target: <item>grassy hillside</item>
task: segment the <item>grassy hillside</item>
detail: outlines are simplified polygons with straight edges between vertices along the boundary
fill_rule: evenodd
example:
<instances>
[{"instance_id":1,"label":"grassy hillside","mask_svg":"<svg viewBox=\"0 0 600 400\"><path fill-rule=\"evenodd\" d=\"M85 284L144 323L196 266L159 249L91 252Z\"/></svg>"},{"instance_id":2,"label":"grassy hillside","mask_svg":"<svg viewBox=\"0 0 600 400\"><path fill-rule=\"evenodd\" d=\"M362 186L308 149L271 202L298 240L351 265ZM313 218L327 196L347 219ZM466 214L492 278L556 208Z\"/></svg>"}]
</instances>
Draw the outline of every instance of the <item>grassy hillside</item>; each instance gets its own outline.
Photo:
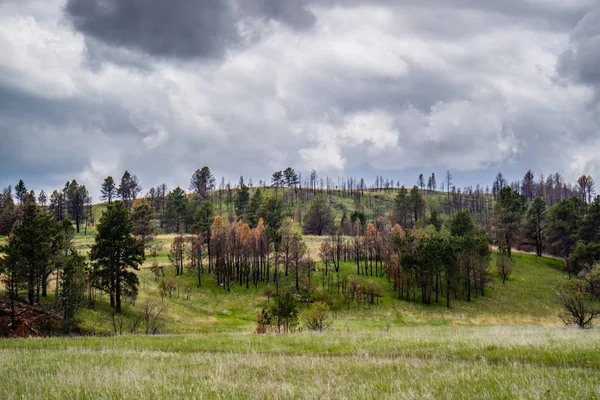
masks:
<instances>
[{"instance_id":1,"label":"grassy hillside","mask_svg":"<svg viewBox=\"0 0 600 400\"><path fill-rule=\"evenodd\" d=\"M340 330L318 334L307 333L275 336L212 333L201 335L149 337L137 336L108 338L26 339L0 341L0 397L5 398L250 398L387 398L404 399L475 398L479 399L502 398L597 398L600 394L600 375L594 372L600 368L600 331L534 327L422 327L405 327L390 331Z\"/></svg>"},{"instance_id":2,"label":"grassy hillside","mask_svg":"<svg viewBox=\"0 0 600 400\"><path fill-rule=\"evenodd\" d=\"M445 308L443 299L437 304L429 306L397 299L392 286L385 278L360 276L364 283L374 280L384 291L379 305L370 307L353 305L350 310L343 308L336 313L333 327L340 329L357 329L370 328L393 329L409 325L424 324L433 326L450 325L512 325L516 324L557 325L559 308L553 296L554 287L567 276L562 272L562 261L554 258L538 258L529 254L515 253L515 268L511 278L504 286L499 277L494 274L489 290L471 302L461 301L453 302L450 309ZM203 277L202 287L198 288L195 273L190 272L176 279L180 286L180 293L164 300L169 309L166 313L166 331L172 333L191 333L221 331L251 332L255 328L257 312L268 306L263 284L247 289L234 284L229 293L218 287L212 274ZM158 239L164 246L155 258L149 257L139 273L141 283L138 304L150 298L161 300L158 283L148 268L155 259L163 264L167 275L174 275L175 269L169 265L167 254L173 235L161 235ZM106 305L107 298L103 297L95 309L83 309L81 316L84 328L109 333L112 328L109 309ZM323 266L318 264L319 271L312 273L312 282L315 287L323 286ZM355 263L344 263L341 268L340 277L356 274ZM310 250L316 251L322 238L306 237ZM185 286L190 288L189 299L185 294ZM288 285L294 284L291 275L287 280ZM331 278L335 281L336 276L330 273ZM492 256L491 264L496 263Z\"/></svg>"}]
</instances>

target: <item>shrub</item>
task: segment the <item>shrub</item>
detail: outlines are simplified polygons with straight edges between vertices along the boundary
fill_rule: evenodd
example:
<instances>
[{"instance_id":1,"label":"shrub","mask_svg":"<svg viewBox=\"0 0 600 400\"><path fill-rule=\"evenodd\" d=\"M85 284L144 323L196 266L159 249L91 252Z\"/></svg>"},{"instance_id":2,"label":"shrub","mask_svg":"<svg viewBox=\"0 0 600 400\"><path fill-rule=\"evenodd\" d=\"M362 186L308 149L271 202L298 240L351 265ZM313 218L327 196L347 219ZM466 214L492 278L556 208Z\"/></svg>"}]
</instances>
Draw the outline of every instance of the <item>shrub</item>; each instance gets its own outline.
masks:
<instances>
[{"instance_id":1,"label":"shrub","mask_svg":"<svg viewBox=\"0 0 600 400\"><path fill-rule=\"evenodd\" d=\"M585 282L578 280L571 280L558 287L556 295L563 309L563 313L558 315L566 325L576 325L581 328L588 328L592 326L593 319L600 314L600 308L597 300L592 298L588 293Z\"/></svg>"},{"instance_id":2,"label":"shrub","mask_svg":"<svg viewBox=\"0 0 600 400\"><path fill-rule=\"evenodd\" d=\"M304 323L305 327L310 330L317 331L322 331L330 326L331 322L329 314L330 308L327 304L323 302L318 301L312 304L311 304L309 308L301 313L300 317Z\"/></svg>"},{"instance_id":3,"label":"shrub","mask_svg":"<svg viewBox=\"0 0 600 400\"><path fill-rule=\"evenodd\" d=\"M270 310L271 320L274 327L276 327L277 331L286 333L295 329L298 324L298 317L297 302L291 293L287 292L287 293L274 297L274 302L271 306Z\"/></svg>"}]
</instances>

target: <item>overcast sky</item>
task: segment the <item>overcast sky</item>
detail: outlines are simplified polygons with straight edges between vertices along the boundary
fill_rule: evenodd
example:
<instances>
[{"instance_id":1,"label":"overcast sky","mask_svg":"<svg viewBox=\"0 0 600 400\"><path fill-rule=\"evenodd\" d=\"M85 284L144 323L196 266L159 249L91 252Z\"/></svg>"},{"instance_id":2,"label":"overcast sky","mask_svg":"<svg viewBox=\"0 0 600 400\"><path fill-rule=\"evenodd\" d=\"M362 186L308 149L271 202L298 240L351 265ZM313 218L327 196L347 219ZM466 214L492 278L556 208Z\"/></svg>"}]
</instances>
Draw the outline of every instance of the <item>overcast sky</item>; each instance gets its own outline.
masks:
<instances>
[{"instance_id":1,"label":"overcast sky","mask_svg":"<svg viewBox=\"0 0 600 400\"><path fill-rule=\"evenodd\" d=\"M0 0L0 187L22 180L33 190L58 188L73 177L88 187L96 198L104 176L120 177L126 168L139 176L145 190L162 182L187 188L193 170L208 164L219 181L222 175L236 182L240 174L257 182L288 166L331 176L364 176L370 182L377 173L412 186L418 174L452 170L457 184L490 184L498 170L517 180L531 167L537 176L559 171L571 182L583 172L600 176L600 0L159 0Z\"/></svg>"}]
</instances>

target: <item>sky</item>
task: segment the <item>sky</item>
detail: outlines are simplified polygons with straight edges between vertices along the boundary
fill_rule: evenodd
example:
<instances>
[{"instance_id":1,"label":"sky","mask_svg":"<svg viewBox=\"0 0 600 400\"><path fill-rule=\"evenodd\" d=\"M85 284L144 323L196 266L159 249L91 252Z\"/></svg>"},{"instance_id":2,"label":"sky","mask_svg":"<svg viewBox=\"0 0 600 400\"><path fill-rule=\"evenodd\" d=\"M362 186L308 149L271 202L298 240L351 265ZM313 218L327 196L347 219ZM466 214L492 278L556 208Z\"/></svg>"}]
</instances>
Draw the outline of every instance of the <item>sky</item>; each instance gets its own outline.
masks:
<instances>
[{"instance_id":1,"label":"sky","mask_svg":"<svg viewBox=\"0 0 600 400\"><path fill-rule=\"evenodd\" d=\"M370 184L378 174L412 187L419 173L436 173L440 185L445 170L452 170L455 185L490 185L499 170L510 179L520 179L530 167L537 177L559 172L572 183L583 173L600 176L600 0L79 0L0 0L0 186L15 185L20 178L35 191L59 188L74 178L97 197L104 176L120 177L126 169L138 175L145 190L162 183L186 189L193 171L207 164L215 175L237 183L240 175L255 182L291 165L298 171L318 170L319 175L364 177Z\"/></svg>"}]
</instances>

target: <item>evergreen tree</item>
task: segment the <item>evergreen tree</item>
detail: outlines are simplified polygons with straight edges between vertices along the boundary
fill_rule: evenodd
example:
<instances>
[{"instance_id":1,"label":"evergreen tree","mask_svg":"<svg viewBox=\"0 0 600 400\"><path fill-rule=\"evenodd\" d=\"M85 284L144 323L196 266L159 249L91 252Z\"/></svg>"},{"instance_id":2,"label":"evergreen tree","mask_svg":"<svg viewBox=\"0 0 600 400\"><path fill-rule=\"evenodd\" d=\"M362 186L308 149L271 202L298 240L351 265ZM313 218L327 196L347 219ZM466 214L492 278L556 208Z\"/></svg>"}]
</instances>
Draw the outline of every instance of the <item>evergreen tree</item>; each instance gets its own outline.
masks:
<instances>
[{"instance_id":1,"label":"evergreen tree","mask_svg":"<svg viewBox=\"0 0 600 400\"><path fill-rule=\"evenodd\" d=\"M316 196L305 219L304 226L304 233L321 236L329 234L334 229L334 219L335 215L333 210L326 197L324 196Z\"/></svg>"},{"instance_id":2,"label":"evergreen tree","mask_svg":"<svg viewBox=\"0 0 600 400\"><path fill-rule=\"evenodd\" d=\"M407 189L402 185L394 201L394 209L393 211L395 222L399 223L401 227L408 227L409 222L412 208L410 202Z\"/></svg>"},{"instance_id":3,"label":"evergreen tree","mask_svg":"<svg viewBox=\"0 0 600 400\"><path fill-rule=\"evenodd\" d=\"M191 191L199 195L203 199L207 198L209 191L215 189L215 179L213 175L208 166L205 166L200 169L197 169L194 173L190 181L190 191Z\"/></svg>"},{"instance_id":4,"label":"evergreen tree","mask_svg":"<svg viewBox=\"0 0 600 400\"><path fill-rule=\"evenodd\" d=\"M44 209L47 204L48 200L46 193L45 194L44 190L41 190L39 195L38 198L38 202Z\"/></svg>"},{"instance_id":5,"label":"evergreen tree","mask_svg":"<svg viewBox=\"0 0 600 400\"><path fill-rule=\"evenodd\" d=\"M545 232L547 225L547 210L545 201L540 197L536 197L531 204L526 213L525 218L525 227L528 238L532 240L536 248L536 253L538 257L542 256L543 245L545 237Z\"/></svg>"},{"instance_id":6,"label":"evergreen tree","mask_svg":"<svg viewBox=\"0 0 600 400\"><path fill-rule=\"evenodd\" d=\"M27 189L22 179L17 184L14 189L15 191L15 196L18 201L20 205L23 205L25 197L27 194Z\"/></svg>"},{"instance_id":7,"label":"evergreen tree","mask_svg":"<svg viewBox=\"0 0 600 400\"><path fill-rule=\"evenodd\" d=\"M508 254L510 257L513 242L519 232L525 209L525 198L516 191L505 185L498 193L496 203L493 210L494 217L493 218L494 230L496 234L496 241L504 243Z\"/></svg>"},{"instance_id":8,"label":"evergreen tree","mask_svg":"<svg viewBox=\"0 0 600 400\"><path fill-rule=\"evenodd\" d=\"M117 313L122 313L122 296L127 295L134 297L137 293L139 281L137 275L129 269L138 270L144 259L144 248L143 243L132 236L132 223L129 213L122 202L118 201L109 206L97 225L98 233L90 252L90 259L93 263L93 273L97 287L110 295L111 303Z\"/></svg>"},{"instance_id":9,"label":"evergreen tree","mask_svg":"<svg viewBox=\"0 0 600 400\"><path fill-rule=\"evenodd\" d=\"M22 268L22 276L24 276L27 289L27 299L30 305L39 300L41 290L42 296L46 297L47 279L50 272L50 264L53 256L52 249L52 242L56 226L51 216L45 213L40 212L36 206L32 204L27 207L23 216L21 223L16 225L12 236L16 240L19 263Z\"/></svg>"},{"instance_id":10,"label":"evergreen tree","mask_svg":"<svg viewBox=\"0 0 600 400\"><path fill-rule=\"evenodd\" d=\"M132 234L142 241L144 245L146 249L152 241L153 242L155 238L153 219L153 210L145 199L142 199L137 201L131 213L131 216L133 225Z\"/></svg>"},{"instance_id":11,"label":"evergreen tree","mask_svg":"<svg viewBox=\"0 0 600 400\"><path fill-rule=\"evenodd\" d=\"M60 292L60 300L59 304L62 311L63 319L63 329L65 333L71 332L75 324L75 317L83 301L84 297L86 282L85 268L86 266L85 257L79 255L75 249L71 248L69 252L61 275Z\"/></svg>"},{"instance_id":12,"label":"evergreen tree","mask_svg":"<svg viewBox=\"0 0 600 400\"><path fill-rule=\"evenodd\" d=\"M242 183L237 193L235 201L235 206L236 214L238 218L243 218L245 211L249 201L250 196L249 191L249 187Z\"/></svg>"},{"instance_id":13,"label":"evergreen tree","mask_svg":"<svg viewBox=\"0 0 600 400\"><path fill-rule=\"evenodd\" d=\"M179 187L177 187L167 195L165 216L173 232L180 233L181 231L181 226L185 220L188 201L184 191Z\"/></svg>"},{"instance_id":14,"label":"evergreen tree","mask_svg":"<svg viewBox=\"0 0 600 400\"><path fill-rule=\"evenodd\" d=\"M417 223L421 217L424 217L425 211L425 202L422 196L419 191L419 188L415 185L410 192L410 196L409 201L413 212L414 218L415 223Z\"/></svg>"},{"instance_id":15,"label":"evergreen tree","mask_svg":"<svg viewBox=\"0 0 600 400\"><path fill-rule=\"evenodd\" d=\"M551 207L548 212L548 226L547 231L548 243L553 254L560 256L567 260L574 249L576 244L579 239L579 232L585 213L585 204L580 198L574 197L567 199L563 199Z\"/></svg>"},{"instance_id":16,"label":"evergreen tree","mask_svg":"<svg viewBox=\"0 0 600 400\"><path fill-rule=\"evenodd\" d=\"M582 220L579 231L579 237L583 242L587 244L592 243L600 243L600 197L596 197L594 200L587 208L585 215Z\"/></svg>"},{"instance_id":17,"label":"evergreen tree","mask_svg":"<svg viewBox=\"0 0 600 400\"><path fill-rule=\"evenodd\" d=\"M85 185L79 185L76 180L74 180L65 186L64 191L66 194L66 200L67 210L69 215L75 223L77 233L80 233L80 228L82 221L85 217L85 205L90 202L90 197Z\"/></svg>"},{"instance_id":18,"label":"evergreen tree","mask_svg":"<svg viewBox=\"0 0 600 400\"><path fill-rule=\"evenodd\" d=\"M100 199L109 203L107 204L112 204L113 199L117 197L118 192L116 184L112 176L108 176L104 181L101 187L101 195Z\"/></svg>"},{"instance_id":19,"label":"evergreen tree","mask_svg":"<svg viewBox=\"0 0 600 400\"><path fill-rule=\"evenodd\" d=\"M256 227L260 218L260 211L262 204L263 200L262 191L259 187L249 201L247 206L245 210L245 216L244 218L246 222L252 228Z\"/></svg>"}]
</instances>

